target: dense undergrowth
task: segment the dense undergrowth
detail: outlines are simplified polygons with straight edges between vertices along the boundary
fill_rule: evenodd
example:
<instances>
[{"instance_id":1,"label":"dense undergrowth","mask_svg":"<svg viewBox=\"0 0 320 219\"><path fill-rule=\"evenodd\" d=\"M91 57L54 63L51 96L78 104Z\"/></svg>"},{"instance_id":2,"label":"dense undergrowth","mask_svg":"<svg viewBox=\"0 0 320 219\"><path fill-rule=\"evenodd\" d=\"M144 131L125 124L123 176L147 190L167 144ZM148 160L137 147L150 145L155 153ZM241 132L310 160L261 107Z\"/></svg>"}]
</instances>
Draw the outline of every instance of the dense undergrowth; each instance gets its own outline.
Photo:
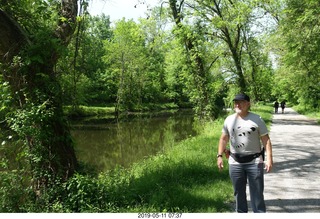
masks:
<instances>
[{"instance_id":1,"label":"dense undergrowth","mask_svg":"<svg viewBox=\"0 0 320 219\"><path fill-rule=\"evenodd\" d=\"M214 121L201 124L202 130L200 135L187 139L163 153L153 156L134 164L129 168L118 167L108 172L96 173L89 171L83 171L76 174L65 183L57 185L37 196L25 185L27 176L17 170L7 171L2 161L2 171L0 171L0 212L190 212L194 213L199 212L213 213L218 212L232 212L231 205L233 201L233 193L228 174L228 164L221 173L216 166L216 158L217 148L223 121L223 117ZM255 105L252 110L262 116L267 123L271 124L272 106Z\"/></svg>"}]
</instances>

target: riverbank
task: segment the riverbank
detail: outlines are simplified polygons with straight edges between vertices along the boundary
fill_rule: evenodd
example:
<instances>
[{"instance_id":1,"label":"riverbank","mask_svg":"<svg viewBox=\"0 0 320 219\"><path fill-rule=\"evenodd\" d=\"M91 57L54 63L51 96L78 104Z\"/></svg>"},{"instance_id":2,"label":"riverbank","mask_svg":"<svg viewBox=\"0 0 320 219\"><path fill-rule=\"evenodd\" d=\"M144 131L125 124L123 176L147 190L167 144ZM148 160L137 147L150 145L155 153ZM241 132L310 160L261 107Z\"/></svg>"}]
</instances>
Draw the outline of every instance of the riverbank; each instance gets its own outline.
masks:
<instances>
[{"instance_id":1,"label":"riverbank","mask_svg":"<svg viewBox=\"0 0 320 219\"><path fill-rule=\"evenodd\" d=\"M93 212L182 212L203 213L232 212L230 205L233 201L232 185L229 179L227 164L223 171L219 172L216 166L216 156L217 148L223 122L223 118L203 124L203 129L200 135L188 139L180 143L164 153L153 156L136 163L127 169L119 167L107 172L101 173L97 177L83 174L77 174L69 181L59 198L59 202L51 207L48 211ZM261 115L270 126L272 107L267 106L256 106L252 110ZM53 206L62 206L54 210Z\"/></svg>"},{"instance_id":2,"label":"riverbank","mask_svg":"<svg viewBox=\"0 0 320 219\"><path fill-rule=\"evenodd\" d=\"M0 206L0 212L65 212L106 212L110 213L119 212L131 213L136 212L173 212L206 213L233 212L230 206L233 201L233 194L228 172L228 164L220 173L216 165L216 158L217 148L223 122L223 117L212 122L203 123L201 134L183 141L162 153L147 158L133 164L130 168L117 167L107 172L95 173L89 170L84 170L76 174L64 184L58 184L41 196L41 200L34 197L34 193L20 184L20 174L13 174L2 173L4 181L0 195L3 199ZM253 106L252 111L260 114L270 126L273 106ZM13 181L17 182L15 184L9 183Z\"/></svg>"},{"instance_id":3,"label":"riverbank","mask_svg":"<svg viewBox=\"0 0 320 219\"><path fill-rule=\"evenodd\" d=\"M95 106L82 106L82 105L75 108L71 106L64 106L64 113L67 117L72 118L95 117L93 116L100 117L111 118L115 117L116 113L115 107L113 106L105 106L101 107ZM176 110L180 109L178 108L180 107L175 104L171 103L166 103L168 104L145 104L144 108L136 109L132 112L128 112L126 111L122 112L117 116L121 115L125 116L129 114L134 114L157 113L165 111ZM192 107L188 105L187 109L188 108L192 109Z\"/></svg>"}]
</instances>

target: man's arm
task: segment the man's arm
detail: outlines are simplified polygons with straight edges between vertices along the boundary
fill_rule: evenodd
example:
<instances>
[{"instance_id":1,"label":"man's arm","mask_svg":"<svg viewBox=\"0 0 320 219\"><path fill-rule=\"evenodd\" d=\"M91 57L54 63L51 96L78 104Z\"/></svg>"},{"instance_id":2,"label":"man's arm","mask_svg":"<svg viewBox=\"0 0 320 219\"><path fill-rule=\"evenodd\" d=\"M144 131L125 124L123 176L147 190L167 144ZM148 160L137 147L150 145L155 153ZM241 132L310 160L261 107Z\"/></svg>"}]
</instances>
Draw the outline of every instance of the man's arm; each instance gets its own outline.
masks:
<instances>
[{"instance_id":1,"label":"man's arm","mask_svg":"<svg viewBox=\"0 0 320 219\"><path fill-rule=\"evenodd\" d=\"M273 164L272 147L271 141L269 135L267 134L263 136L261 136L261 140L265 149L266 153L267 153L266 164L266 171L269 172L272 170Z\"/></svg>"},{"instance_id":2,"label":"man's arm","mask_svg":"<svg viewBox=\"0 0 320 219\"><path fill-rule=\"evenodd\" d=\"M222 133L219 141L218 151L218 155L223 155L224 152L226 148L227 144L229 140L229 135L228 135L224 133ZM217 164L220 171L223 167L223 161L222 156L218 156L220 157L217 157Z\"/></svg>"}]
</instances>

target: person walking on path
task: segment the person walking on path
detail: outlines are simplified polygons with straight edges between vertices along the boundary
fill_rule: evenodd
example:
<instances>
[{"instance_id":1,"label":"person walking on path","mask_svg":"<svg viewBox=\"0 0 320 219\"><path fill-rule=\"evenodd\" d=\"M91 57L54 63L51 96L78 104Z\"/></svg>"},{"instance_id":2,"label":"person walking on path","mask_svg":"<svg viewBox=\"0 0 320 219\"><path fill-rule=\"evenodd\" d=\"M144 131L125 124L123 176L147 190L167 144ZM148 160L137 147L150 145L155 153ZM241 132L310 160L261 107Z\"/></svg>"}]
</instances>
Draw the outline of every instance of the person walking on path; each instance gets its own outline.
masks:
<instances>
[{"instance_id":1,"label":"person walking on path","mask_svg":"<svg viewBox=\"0 0 320 219\"><path fill-rule=\"evenodd\" d=\"M267 128L265 123L259 115L249 112L250 104L250 98L245 94L237 94L234 99L234 108L236 112L225 119L221 136L219 142L217 158L217 164L220 171L223 167L223 162L222 155L226 150L228 142L230 141L230 155L228 159L229 167L229 174L233 185L235 201L236 201L236 212L243 213L248 213L248 207L246 191L247 181L248 180L250 194L251 206L254 213L266 213L266 207L264 197L264 167L268 173L270 172L273 166L272 149L271 141L269 137ZM267 153L267 160L264 166L264 152L265 150ZM261 141L263 145L261 148Z\"/></svg>"},{"instance_id":2,"label":"person walking on path","mask_svg":"<svg viewBox=\"0 0 320 219\"><path fill-rule=\"evenodd\" d=\"M280 103L276 100L274 104L275 113L278 113L279 104Z\"/></svg>"},{"instance_id":3,"label":"person walking on path","mask_svg":"<svg viewBox=\"0 0 320 219\"><path fill-rule=\"evenodd\" d=\"M286 102L284 100L279 104L281 105L282 113L283 115L284 111L284 110L286 106Z\"/></svg>"}]
</instances>

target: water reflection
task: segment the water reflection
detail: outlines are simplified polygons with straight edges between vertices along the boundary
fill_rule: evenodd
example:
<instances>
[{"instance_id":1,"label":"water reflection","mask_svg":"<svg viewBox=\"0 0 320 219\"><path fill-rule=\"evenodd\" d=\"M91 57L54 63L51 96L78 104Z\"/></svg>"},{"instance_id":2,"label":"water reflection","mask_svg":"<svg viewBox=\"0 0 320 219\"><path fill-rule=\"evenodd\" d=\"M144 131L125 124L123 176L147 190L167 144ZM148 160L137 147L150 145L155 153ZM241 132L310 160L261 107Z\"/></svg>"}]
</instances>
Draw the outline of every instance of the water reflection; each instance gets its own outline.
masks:
<instances>
[{"instance_id":1,"label":"water reflection","mask_svg":"<svg viewBox=\"0 0 320 219\"><path fill-rule=\"evenodd\" d=\"M113 122L102 120L80 121L73 123L72 135L76 142L76 151L78 160L94 166L99 171L105 171L114 168L117 164L127 168L133 163L151 155L164 151L166 148L171 147L178 142L189 137L197 135L197 129L195 124L192 111L180 111L176 113L167 115L129 118L118 122Z\"/></svg>"}]
</instances>

